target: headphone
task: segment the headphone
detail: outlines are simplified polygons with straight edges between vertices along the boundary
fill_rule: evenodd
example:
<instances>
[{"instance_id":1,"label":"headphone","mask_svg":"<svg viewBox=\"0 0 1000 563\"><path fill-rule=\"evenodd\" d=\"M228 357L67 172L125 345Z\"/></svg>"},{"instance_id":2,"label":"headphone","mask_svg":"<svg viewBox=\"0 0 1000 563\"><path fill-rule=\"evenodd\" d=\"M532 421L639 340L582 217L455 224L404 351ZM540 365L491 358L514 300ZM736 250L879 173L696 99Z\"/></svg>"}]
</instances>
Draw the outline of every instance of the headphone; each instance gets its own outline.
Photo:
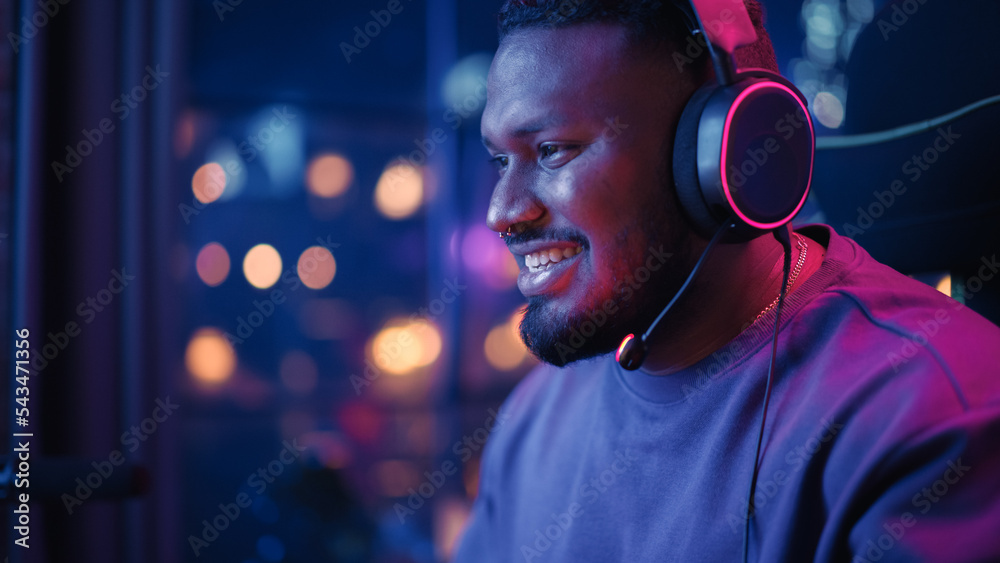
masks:
<instances>
[{"instance_id":1,"label":"headphone","mask_svg":"<svg viewBox=\"0 0 1000 563\"><path fill-rule=\"evenodd\" d=\"M745 242L773 230L776 234L794 217L805 203L812 177L816 140L813 124L804 95L786 79L773 72L757 69L736 73L733 55L736 47L754 42L758 37L742 0L692 0L673 4L681 13L692 36L702 37L711 54L717 80L700 87L685 105L676 130L673 154L673 175L680 206L696 232L711 241L681 289L642 336L628 335L617 349L616 360L627 370L639 369L646 356L646 342L652 331L695 276L709 251L724 233L727 242Z\"/></svg>"},{"instance_id":2,"label":"headphone","mask_svg":"<svg viewBox=\"0 0 1000 563\"><path fill-rule=\"evenodd\" d=\"M675 138L673 168L677 193L683 209L701 235L708 238L728 220L737 225L726 239L745 241L789 223L805 203L812 175L816 139L805 97L794 85L776 73L757 69L736 73L732 54L737 46L755 41L757 37L743 1L692 0L675 4L684 14L692 36L703 36L713 59L717 80L700 88L687 103L679 122ZM701 14L695 4L702 6Z\"/></svg>"}]
</instances>

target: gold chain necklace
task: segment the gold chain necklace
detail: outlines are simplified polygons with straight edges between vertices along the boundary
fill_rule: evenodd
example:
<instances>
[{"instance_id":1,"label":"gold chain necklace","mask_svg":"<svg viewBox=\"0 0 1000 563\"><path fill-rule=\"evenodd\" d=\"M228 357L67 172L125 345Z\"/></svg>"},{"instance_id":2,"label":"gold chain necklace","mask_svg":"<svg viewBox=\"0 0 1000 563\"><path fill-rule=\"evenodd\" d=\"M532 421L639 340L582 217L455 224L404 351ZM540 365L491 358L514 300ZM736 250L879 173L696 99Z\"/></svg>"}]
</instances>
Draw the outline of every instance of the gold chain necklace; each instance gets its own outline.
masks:
<instances>
[{"instance_id":1,"label":"gold chain necklace","mask_svg":"<svg viewBox=\"0 0 1000 563\"><path fill-rule=\"evenodd\" d=\"M786 292L791 288L800 273L805 262L808 246L803 237L797 233L793 233L794 238L795 237L799 254L797 261L790 275L786 288ZM754 323L769 312L773 308L777 305L781 295L780 294L766 308L762 310L750 324Z\"/></svg>"}]
</instances>

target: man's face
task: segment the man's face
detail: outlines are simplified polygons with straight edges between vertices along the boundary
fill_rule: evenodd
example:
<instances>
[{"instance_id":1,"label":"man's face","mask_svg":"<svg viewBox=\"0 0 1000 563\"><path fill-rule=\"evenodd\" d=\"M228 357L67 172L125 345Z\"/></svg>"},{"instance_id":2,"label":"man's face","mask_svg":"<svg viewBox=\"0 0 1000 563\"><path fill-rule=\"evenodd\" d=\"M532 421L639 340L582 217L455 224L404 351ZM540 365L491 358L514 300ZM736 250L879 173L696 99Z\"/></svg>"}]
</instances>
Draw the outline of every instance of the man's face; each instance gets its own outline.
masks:
<instances>
[{"instance_id":1,"label":"man's face","mask_svg":"<svg viewBox=\"0 0 1000 563\"><path fill-rule=\"evenodd\" d=\"M556 29L527 28L504 38L490 70L487 104L482 119L483 139L501 173L492 196L488 217L489 227L499 232L514 231L506 240L520 267L518 286L530 303L520 330L527 345L542 360L559 365L612 351L627 333L644 330L690 272L691 257L704 242L690 233L676 206L672 191L670 159L676 122L694 86L666 60L640 54L628 46L622 28L613 25L588 24Z\"/></svg>"}]
</instances>

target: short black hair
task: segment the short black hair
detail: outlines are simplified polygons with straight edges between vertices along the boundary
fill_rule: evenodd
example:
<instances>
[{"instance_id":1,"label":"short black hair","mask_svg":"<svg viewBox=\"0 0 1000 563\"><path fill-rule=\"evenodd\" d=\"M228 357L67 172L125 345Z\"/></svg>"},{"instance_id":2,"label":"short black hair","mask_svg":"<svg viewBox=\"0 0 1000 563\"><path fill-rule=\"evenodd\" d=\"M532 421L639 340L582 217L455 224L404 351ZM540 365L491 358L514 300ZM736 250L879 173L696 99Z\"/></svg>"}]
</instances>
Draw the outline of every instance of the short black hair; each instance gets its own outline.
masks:
<instances>
[{"instance_id":1,"label":"short black hair","mask_svg":"<svg viewBox=\"0 0 1000 563\"><path fill-rule=\"evenodd\" d=\"M508 34L521 29L536 27L555 29L583 23L607 23L620 25L625 28L629 42L635 46L672 51L688 57L686 47L693 39L676 0L506 0L498 15L498 31L501 42ZM778 72L773 46L763 23L764 12L759 0L744 0L752 22L757 32L758 39L754 44L736 49L737 68L761 68ZM694 59L702 72L707 71L711 63L706 51Z\"/></svg>"}]
</instances>

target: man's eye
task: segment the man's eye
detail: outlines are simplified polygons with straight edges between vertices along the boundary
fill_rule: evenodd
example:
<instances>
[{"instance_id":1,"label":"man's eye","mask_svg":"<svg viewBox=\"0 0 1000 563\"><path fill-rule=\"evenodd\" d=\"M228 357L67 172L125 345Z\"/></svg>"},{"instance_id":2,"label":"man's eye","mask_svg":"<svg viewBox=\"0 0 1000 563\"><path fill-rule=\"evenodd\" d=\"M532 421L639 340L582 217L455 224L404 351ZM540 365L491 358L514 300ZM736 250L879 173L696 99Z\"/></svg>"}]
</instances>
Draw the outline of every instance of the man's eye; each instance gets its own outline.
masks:
<instances>
[{"instance_id":1,"label":"man's eye","mask_svg":"<svg viewBox=\"0 0 1000 563\"><path fill-rule=\"evenodd\" d=\"M509 158L505 155L498 155L492 158L488 161L499 171L503 171L507 167L509 162Z\"/></svg>"},{"instance_id":2,"label":"man's eye","mask_svg":"<svg viewBox=\"0 0 1000 563\"><path fill-rule=\"evenodd\" d=\"M541 146L539 150L542 163L546 168L557 168L567 163L578 155L581 149L581 145L565 144L546 144Z\"/></svg>"}]
</instances>

